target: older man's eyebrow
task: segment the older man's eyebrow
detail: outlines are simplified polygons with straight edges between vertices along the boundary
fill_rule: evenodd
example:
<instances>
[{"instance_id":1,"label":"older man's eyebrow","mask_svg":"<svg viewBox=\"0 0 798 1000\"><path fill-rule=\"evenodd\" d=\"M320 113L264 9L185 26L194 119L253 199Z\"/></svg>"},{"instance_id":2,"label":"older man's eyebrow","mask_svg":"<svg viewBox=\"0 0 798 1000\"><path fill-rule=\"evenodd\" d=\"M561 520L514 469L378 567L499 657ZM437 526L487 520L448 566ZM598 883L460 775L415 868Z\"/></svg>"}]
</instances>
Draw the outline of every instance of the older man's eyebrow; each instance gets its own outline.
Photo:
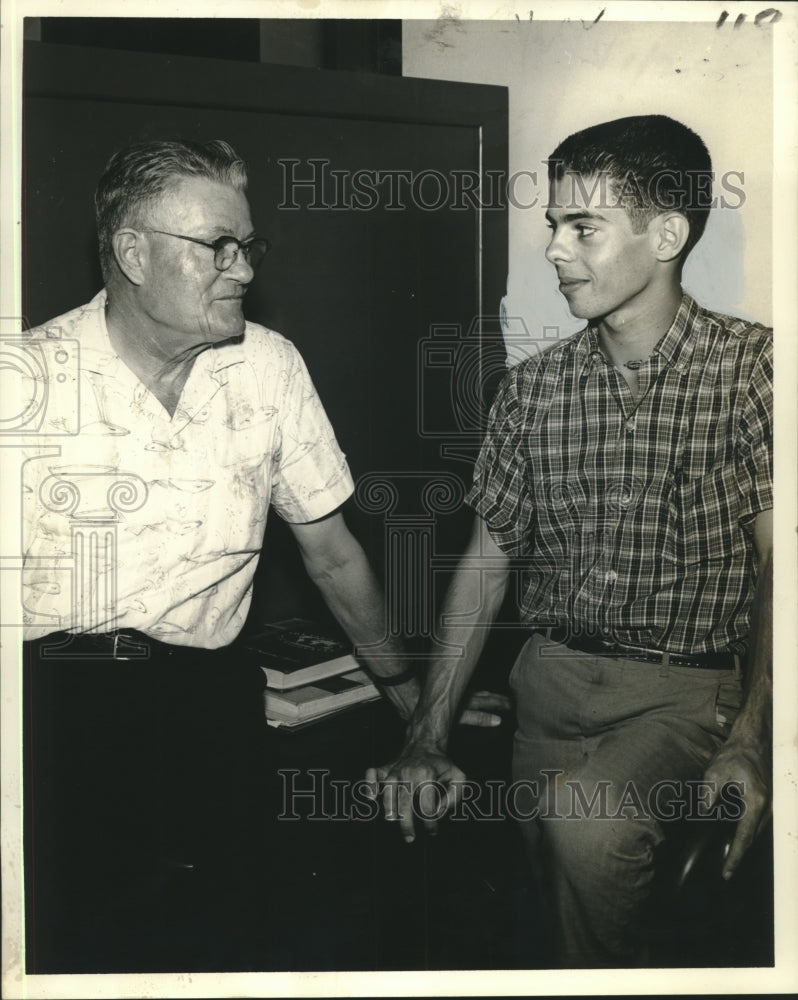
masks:
<instances>
[{"instance_id":1,"label":"older man's eyebrow","mask_svg":"<svg viewBox=\"0 0 798 1000\"><path fill-rule=\"evenodd\" d=\"M212 237L231 236L233 235L232 230L228 227L220 226L216 226L208 229L208 235ZM255 230L251 230L243 239L245 241L255 235Z\"/></svg>"}]
</instances>

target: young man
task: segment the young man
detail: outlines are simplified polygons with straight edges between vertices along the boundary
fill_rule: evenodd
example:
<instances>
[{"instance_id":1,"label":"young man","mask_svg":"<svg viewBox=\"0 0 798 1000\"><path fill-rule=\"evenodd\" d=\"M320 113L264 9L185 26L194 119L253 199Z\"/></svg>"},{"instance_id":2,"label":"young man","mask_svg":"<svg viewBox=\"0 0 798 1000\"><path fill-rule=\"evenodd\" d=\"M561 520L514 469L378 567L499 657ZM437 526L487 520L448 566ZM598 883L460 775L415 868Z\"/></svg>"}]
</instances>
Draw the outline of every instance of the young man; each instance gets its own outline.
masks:
<instances>
[{"instance_id":1,"label":"young man","mask_svg":"<svg viewBox=\"0 0 798 1000\"><path fill-rule=\"evenodd\" d=\"M473 536L447 595L441 640L463 648L463 655L435 659L399 758L368 777L384 780L387 818L398 819L407 840L414 838L412 795L424 781L448 784L448 805L455 800L462 773L447 756L448 727L502 599L511 567L523 570L522 619L532 631L511 672L518 713L512 776L529 790L522 827L537 867L545 872L564 966L627 966L646 962L645 943L636 934L652 884L653 853L675 808L693 808L689 784L704 778L718 797L727 782L739 783L744 808L723 871L730 878L769 808L771 719L772 387L771 334L766 328L703 310L681 288L682 265L704 230L711 196L711 161L702 140L685 126L664 116L639 116L601 124L568 137L550 156L548 222L553 233L546 253L573 314L588 321L585 330L510 370L499 390L467 502L477 511ZM432 783L419 792L424 800L435 792Z\"/></svg>"}]
</instances>

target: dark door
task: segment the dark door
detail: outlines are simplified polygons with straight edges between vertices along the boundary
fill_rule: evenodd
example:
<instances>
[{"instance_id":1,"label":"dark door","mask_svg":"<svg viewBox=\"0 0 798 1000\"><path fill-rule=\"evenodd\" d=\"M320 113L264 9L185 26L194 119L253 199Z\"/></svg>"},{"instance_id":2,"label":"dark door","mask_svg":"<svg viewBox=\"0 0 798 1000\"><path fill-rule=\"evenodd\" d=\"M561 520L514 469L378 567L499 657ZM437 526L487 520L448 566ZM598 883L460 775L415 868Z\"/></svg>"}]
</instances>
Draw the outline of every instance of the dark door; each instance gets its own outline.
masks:
<instances>
[{"instance_id":1,"label":"dark door","mask_svg":"<svg viewBox=\"0 0 798 1000\"><path fill-rule=\"evenodd\" d=\"M504 361L495 320L507 270L506 213L497 194L497 175L506 168L507 96L503 88L29 43L25 59L23 250L23 310L33 326L89 300L101 285L94 238L92 191L109 155L120 146L143 137L225 138L244 156L250 168L249 195L256 229L273 239L273 249L247 295L246 317L276 329L298 344L361 489L346 514L378 568L384 566L387 548L394 547L392 574L402 579L405 624L396 626L410 638L427 628L417 614L429 601L430 564L460 547L469 518L457 500L469 478L488 382ZM270 518L252 613L257 620L318 611L318 598L305 579L284 525Z\"/></svg>"}]
</instances>

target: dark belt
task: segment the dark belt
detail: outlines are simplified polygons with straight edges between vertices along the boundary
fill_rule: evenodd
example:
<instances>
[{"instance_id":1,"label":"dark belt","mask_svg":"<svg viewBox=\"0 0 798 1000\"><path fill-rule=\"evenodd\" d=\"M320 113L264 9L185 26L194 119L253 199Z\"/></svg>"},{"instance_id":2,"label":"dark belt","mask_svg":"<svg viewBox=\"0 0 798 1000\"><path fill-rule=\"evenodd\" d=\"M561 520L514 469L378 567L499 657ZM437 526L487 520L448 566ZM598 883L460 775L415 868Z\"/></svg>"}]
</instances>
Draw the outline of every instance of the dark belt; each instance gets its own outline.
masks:
<instances>
[{"instance_id":1,"label":"dark belt","mask_svg":"<svg viewBox=\"0 0 798 1000\"><path fill-rule=\"evenodd\" d=\"M730 652L684 654L628 645L600 639L596 637L570 634L564 626L537 630L550 641L564 645L570 649L599 656L608 656L657 663L701 669L720 670L740 670L740 656Z\"/></svg>"},{"instance_id":2,"label":"dark belt","mask_svg":"<svg viewBox=\"0 0 798 1000\"><path fill-rule=\"evenodd\" d=\"M81 659L144 660L149 659L154 652L177 652L186 647L177 647L164 643L136 630L126 629L107 633L81 633L59 632L48 635L35 641L39 656L44 659Z\"/></svg>"}]
</instances>

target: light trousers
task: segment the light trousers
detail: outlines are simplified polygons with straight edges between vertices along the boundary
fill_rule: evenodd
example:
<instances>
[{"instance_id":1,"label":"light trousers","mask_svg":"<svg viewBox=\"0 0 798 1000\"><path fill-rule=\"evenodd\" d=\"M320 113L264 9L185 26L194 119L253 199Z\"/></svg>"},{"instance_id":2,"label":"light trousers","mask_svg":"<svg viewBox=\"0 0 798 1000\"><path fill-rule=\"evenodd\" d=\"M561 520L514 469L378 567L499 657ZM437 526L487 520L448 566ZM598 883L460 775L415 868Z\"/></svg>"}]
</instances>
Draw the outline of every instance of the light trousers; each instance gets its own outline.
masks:
<instances>
[{"instance_id":1,"label":"light trousers","mask_svg":"<svg viewBox=\"0 0 798 1000\"><path fill-rule=\"evenodd\" d=\"M735 672L664 665L573 651L535 633L523 647L511 672L510 683L517 700L518 725L514 740L513 779L529 787L521 827L543 886L549 919L555 921L560 950L552 964L564 967L638 967L647 964L647 943L641 931L654 873L655 849L665 837L669 820L705 812L709 793L701 778L711 758L727 736L742 701L741 681Z\"/></svg>"}]
</instances>

